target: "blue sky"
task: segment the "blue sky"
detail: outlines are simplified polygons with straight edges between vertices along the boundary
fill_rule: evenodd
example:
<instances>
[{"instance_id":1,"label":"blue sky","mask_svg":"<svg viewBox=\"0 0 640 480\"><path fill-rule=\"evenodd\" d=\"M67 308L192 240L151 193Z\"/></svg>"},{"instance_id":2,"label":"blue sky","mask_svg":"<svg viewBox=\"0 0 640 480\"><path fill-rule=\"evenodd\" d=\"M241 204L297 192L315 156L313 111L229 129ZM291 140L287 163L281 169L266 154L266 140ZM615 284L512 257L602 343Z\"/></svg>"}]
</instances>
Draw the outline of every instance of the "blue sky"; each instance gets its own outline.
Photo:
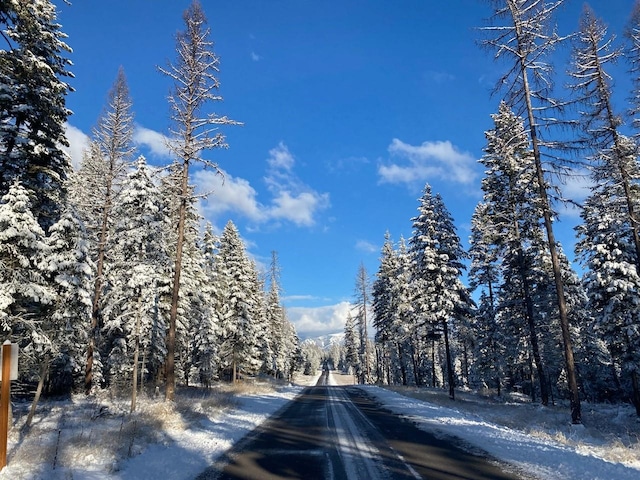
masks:
<instances>
[{"instance_id":1,"label":"blue sky","mask_svg":"<svg viewBox=\"0 0 640 480\"><path fill-rule=\"evenodd\" d=\"M423 0L269 0L202 1L220 62L220 94L225 98L211 109L245 124L224 129L230 149L213 151L205 156L219 165L227 177L223 186L210 172L193 171L192 179L202 191L216 191L202 207L203 213L219 231L230 218L238 227L250 254L260 263L268 266L271 250L279 253L286 307L302 338L341 330L354 292L357 269L362 262L371 276L377 271L380 249L387 229L395 240L408 236L424 183L443 196L466 245L471 215L480 195L481 168L477 163L484 145L484 131L492 127L490 115L495 112L500 98L490 96L494 81L504 68L477 45L478 31L492 11L484 0L427 1ZM69 119L68 135L76 161L100 113L120 65L125 70L133 101L139 150L155 166L168 163L160 138L169 128L169 109L166 99L171 83L156 70L175 58L174 34L183 28L182 13L191 2L184 0L74 0L71 6L56 0L61 26L73 51L74 92L68 95L68 106L74 113ZM592 0L592 8L619 34L632 8L633 0ZM559 19L560 34L574 32L583 1L566 0ZM570 227L576 216L568 211L558 226L567 251L572 250ZM628 96L621 78L620 98Z\"/></svg>"}]
</instances>

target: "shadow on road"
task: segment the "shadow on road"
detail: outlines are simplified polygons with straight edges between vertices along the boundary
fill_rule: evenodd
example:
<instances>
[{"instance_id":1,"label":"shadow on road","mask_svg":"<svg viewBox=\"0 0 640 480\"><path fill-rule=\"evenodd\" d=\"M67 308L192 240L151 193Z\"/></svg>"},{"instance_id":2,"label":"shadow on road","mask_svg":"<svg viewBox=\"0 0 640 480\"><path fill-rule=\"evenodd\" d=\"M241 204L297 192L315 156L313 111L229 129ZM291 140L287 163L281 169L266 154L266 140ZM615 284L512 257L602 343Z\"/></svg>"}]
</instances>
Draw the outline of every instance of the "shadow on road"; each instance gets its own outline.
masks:
<instances>
[{"instance_id":1,"label":"shadow on road","mask_svg":"<svg viewBox=\"0 0 640 480\"><path fill-rule=\"evenodd\" d=\"M307 388L282 411L264 423L228 452L221 460L201 474L197 479L252 479L256 480L279 479L368 479L433 479L440 480L481 479L502 480L522 478L503 469L497 462L480 455L471 454L453 440L440 438L419 429L410 422L380 407L363 390L356 387L325 386L322 376L317 386Z\"/></svg>"}]
</instances>

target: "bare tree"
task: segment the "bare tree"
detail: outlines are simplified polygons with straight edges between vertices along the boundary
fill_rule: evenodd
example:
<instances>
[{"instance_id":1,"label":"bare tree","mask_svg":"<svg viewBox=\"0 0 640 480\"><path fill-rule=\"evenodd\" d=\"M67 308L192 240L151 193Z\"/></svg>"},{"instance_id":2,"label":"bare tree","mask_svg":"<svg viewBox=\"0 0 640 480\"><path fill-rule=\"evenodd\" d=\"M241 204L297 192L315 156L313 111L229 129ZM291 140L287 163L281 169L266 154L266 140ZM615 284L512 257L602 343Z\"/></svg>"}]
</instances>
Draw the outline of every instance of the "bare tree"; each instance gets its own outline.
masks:
<instances>
[{"instance_id":1,"label":"bare tree","mask_svg":"<svg viewBox=\"0 0 640 480\"><path fill-rule=\"evenodd\" d=\"M74 180L75 200L97 242L97 250L94 254L96 263L96 275L93 294L91 324L85 374L85 392L89 394L93 384L94 370L94 354L96 346L96 340L100 326L100 313L101 301L104 291L104 276L105 258L108 248L114 202L119 192L121 182L132 162L135 149L132 142L133 130L133 115L131 111L132 104L123 68L118 71L116 79L108 97L108 102L105 109L93 131L93 139L89 150L86 154L77 176Z\"/></svg>"},{"instance_id":2,"label":"bare tree","mask_svg":"<svg viewBox=\"0 0 640 480\"><path fill-rule=\"evenodd\" d=\"M620 192L625 205L627 221L623 223L628 226L633 244L633 253L636 270L640 273L640 242L639 221L636 209L638 204L636 181L638 148L635 142L621 134L620 129L623 123L622 117L614 111L612 99L612 78L606 68L618 61L623 55L623 49L614 47L615 35L607 36L607 26L598 18L589 6L585 4L580 21L580 29L572 50L572 67L568 73L575 80L570 89L577 94L576 101L580 106L581 120L579 124L581 135L579 146L591 162L592 179L594 184L606 188L609 193ZM636 371L632 369L631 373L633 393L632 400L640 415L640 380ZM638 36L634 36L634 25L637 29L640 12L640 4L636 4L632 16L632 24L628 32L632 45L637 47ZM629 56L637 61L637 52L633 47Z\"/></svg>"},{"instance_id":3,"label":"bare tree","mask_svg":"<svg viewBox=\"0 0 640 480\"><path fill-rule=\"evenodd\" d=\"M172 290L169 327L167 339L166 377L166 400L173 401L175 391L175 370L176 324L182 264L183 245L185 237L185 222L188 202L191 196L189 185L189 166L196 162L220 172L218 165L201 157L203 151L216 148L227 148L225 137L218 129L220 125L232 125L240 123L226 117L202 111L212 102L221 101L222 97L218 94L219 84L217 77L219 70L219 58L213 51L213 42L209 40L210 32L205 15L199 2L194 1L184 13L185 30L176 34L176 46L177 58L175 63L158 69L173 80L174 86L169 97L173 126L170 131L169 147L176 158L175 165L180 173L178 189L179 193L178 219L174 274Z\"/></svg>"},{"instance_id":4,"label":"bare tree","mask_svg":"<svg viewBox=\"0 0 640 480\"><path fill-rule=\"evenodd\" d=\"M496 59L505 59L508 63L507 73L499 79L498 86L505 91L505 100L517 114L524 117L534 157L537 181L536 187L540 200L555 284L570 398L572 423L581 424L581 410L575 365L561 268L553 225L553 214L549 191L550 186L545 177L543 150L550 155L549 160L559 166L558 158L552 155L553 149L562 146L557 142L545 141L540 135L541 131L558 123L557 110L562 105L552 98L551 64L546 63L545 58L563 38L549 27L553 15L564 0L547 1L543 0L491 0L494 8L493 24L482 29L491 37L481 43L494 50Z\"/></svg>"}]
</instances>

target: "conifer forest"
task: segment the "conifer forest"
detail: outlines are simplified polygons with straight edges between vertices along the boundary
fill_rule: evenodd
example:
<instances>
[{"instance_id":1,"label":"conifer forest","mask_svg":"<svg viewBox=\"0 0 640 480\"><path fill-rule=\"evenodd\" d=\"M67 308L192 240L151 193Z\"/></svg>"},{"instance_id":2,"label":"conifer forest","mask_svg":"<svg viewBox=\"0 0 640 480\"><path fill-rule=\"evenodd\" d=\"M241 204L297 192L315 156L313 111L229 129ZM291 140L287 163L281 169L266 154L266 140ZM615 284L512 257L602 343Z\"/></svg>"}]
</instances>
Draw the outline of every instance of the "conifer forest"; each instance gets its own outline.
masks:
<instances>
[{"instance_id":1,"label":"conifer forest","mask_svg":"<svg viewBox=\"0 0 640 480\"><path fill-rule=\"evenodd\" d=\"M177 386L200 386L260 375L289 380L295 371L314 371L324 363L353 373L361 383L426 386L446 389L453 400L458 389L520 392L545 405L567 400L573 424L581 423L581 401L630 403L640 412L640 2L635 2L626 30L612 33L587 4L574 34L561 37L554 28L554 16L564 0L491 0L490 21L478 20L478 43L503 74L494 92L495 108L480 161L482 197L469 220L471 235L466 249L444 199L427 183L418 199L416 212L396 212L412 226L409 239L385 233L377 271L370 275L362 265L356 276L352 313L345 319L344 340L325 350L299 338L283 304L278 255L274 247L269 267L263 268L249 255L237 226L229 220L220 232L201 216L192 174L197 169L221 170L204 153L227 147L225 132L241 124L243 120L207 112L222 99L217 78L220 63L203 9L197 1L187 9L170 63L157 69L174 84L168 96L167 145L174 161L162 166L148 164L133 142L134 110L124 69L116 76L79 168L74 168L66 151L65 123L71 114L64 100L72 94L73 54L51 0L0 0L0 338L20 345L19 389L44 395L93 394L103 389L131 397L134 410L138 392L160 391L171 401ZM554 232L565 179L580 175L589 182L590 194L580 206L573 264ZM614 64L625 64L632 92L615 92L627 98L626 106L614 101ZM571 82L559 86L554 75L564 70Z\"/></svg>"}]
</instances>

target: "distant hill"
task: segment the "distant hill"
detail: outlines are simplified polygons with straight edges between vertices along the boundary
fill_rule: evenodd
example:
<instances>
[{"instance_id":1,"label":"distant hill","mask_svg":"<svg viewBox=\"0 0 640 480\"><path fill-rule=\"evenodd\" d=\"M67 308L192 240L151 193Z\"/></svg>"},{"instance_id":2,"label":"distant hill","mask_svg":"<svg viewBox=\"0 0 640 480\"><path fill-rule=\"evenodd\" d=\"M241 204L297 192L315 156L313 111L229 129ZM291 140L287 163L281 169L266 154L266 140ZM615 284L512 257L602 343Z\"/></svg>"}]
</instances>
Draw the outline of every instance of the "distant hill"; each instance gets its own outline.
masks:
<instances>
[{"instance_id":1,"label":"distant hill","mask_svg":"<svg viewBox=\"0 0 640 480\"><path fill-rule=\"evenodd\" d=\"M332 345L337 344L342 344L344 340L344 333L337 333L329 334L317 337L307 338L301 343L311 343L316 345L320 347L324 350L329 349Z\"/></svg>"}]
</instances>

